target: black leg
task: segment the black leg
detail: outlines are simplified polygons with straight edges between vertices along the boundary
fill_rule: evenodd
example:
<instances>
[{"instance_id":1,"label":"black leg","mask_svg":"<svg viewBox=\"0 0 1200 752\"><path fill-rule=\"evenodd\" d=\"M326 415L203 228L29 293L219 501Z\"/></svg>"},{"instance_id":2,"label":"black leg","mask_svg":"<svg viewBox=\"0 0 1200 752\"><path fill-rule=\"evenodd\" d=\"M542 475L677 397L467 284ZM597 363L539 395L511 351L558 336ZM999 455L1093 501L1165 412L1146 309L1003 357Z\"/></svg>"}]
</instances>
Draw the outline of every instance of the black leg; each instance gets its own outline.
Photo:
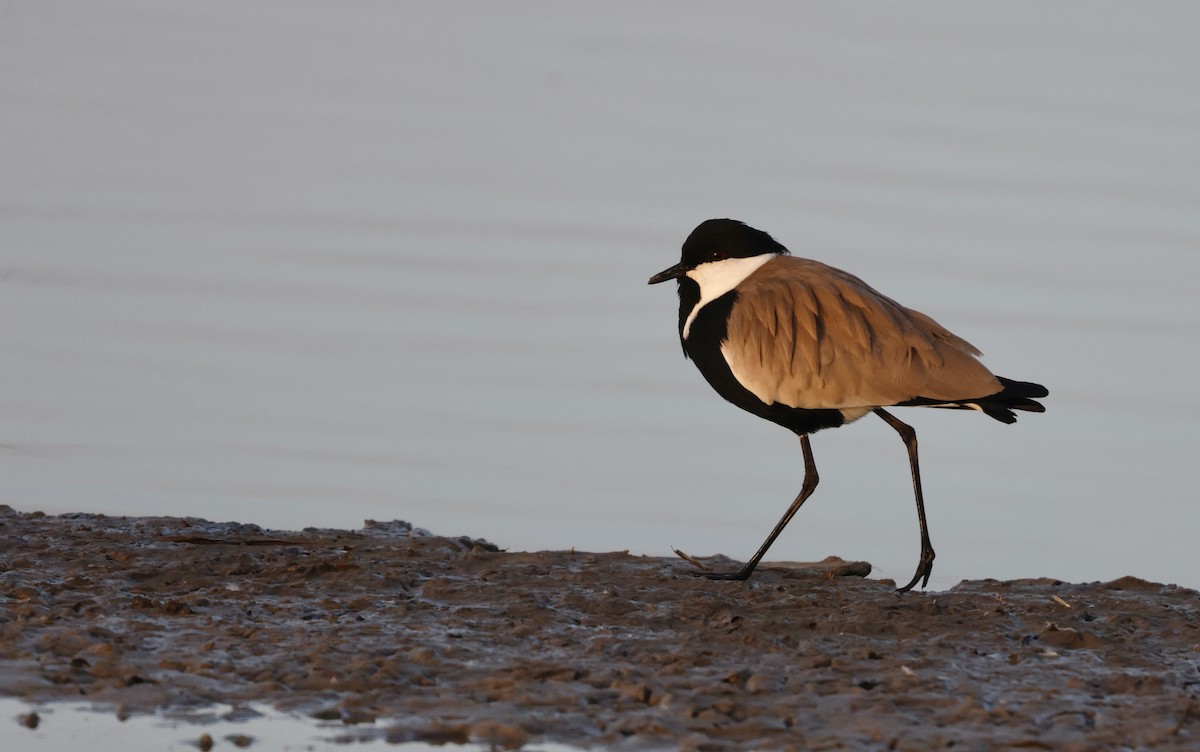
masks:
<instances>
[{"instance_id":1,"label":"black leg","mask_svg":"<svg viewBox=\"0 0 1200 752\"><path fill-rule=\"evenodd\" d=\"M927 584L932 570L935 554L930 541L924 507L918 460L916 433L914 429L882 409L877 408L873 412L880 417L899 433L907 448L912 476L920 529L921 543L921 552L919 564L915 575L907 585L897 588L898 592L905 592L912 589L920 580L923 589Z\"/></svg>"},{"instance_id":2,"label":"black leg","mask_svg":"<svg viewBox=\"0 0 1200 752\"><path fill-rule=\"evenodd\" d=\"M717 580L744 580L748 579L770 547L804 502L814 492L819 480L812 453L808 435L800 435L805 465L805 477L800 492L751 560L735 573L704 573L707 578Z\"/></svg>"}]
</instances>

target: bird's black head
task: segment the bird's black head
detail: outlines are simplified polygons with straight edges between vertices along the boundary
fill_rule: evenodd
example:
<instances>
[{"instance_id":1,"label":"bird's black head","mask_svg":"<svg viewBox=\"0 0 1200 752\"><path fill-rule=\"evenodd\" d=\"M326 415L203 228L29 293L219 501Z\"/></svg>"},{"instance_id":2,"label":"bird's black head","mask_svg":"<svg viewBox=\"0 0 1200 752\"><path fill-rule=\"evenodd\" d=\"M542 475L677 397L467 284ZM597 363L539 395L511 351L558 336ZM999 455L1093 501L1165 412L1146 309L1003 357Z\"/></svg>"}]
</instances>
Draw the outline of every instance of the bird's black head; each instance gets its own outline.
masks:
<instances>
[{"instance_id":1,"label":"bird's black head","mask_svg":"<svg viewBox=\"0 0 1200 752\"><path fill-rule=\"evenodd\" d=\"M732 219L710 219L703 222L693 230L683 245L680 263L652 277L648 284L655 284L671 279L679 279L701 264L735 258L746 258L768 254L787 254L788 250L767 233Z\"/></svg>"}]
</instances>

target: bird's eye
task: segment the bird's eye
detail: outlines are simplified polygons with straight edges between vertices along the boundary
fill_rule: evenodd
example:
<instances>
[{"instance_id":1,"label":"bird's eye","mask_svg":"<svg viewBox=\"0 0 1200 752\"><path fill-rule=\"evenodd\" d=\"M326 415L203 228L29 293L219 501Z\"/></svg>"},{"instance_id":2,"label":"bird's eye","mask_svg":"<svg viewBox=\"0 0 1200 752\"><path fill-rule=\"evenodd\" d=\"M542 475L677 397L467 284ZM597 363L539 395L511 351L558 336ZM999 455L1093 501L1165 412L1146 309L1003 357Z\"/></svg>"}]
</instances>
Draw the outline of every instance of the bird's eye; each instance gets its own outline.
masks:
<instances>
[{"instance_id":1,"label":"bird's eye","mask_svg":"<svg viewBox=\"0 0 1200 752\"><path fill-rule=\"evenodd\" d=\"M718 261L723 260L727 257L724 251L717 249L709 252L707 258L708 261Z\"/></svg>"}]
</instances>

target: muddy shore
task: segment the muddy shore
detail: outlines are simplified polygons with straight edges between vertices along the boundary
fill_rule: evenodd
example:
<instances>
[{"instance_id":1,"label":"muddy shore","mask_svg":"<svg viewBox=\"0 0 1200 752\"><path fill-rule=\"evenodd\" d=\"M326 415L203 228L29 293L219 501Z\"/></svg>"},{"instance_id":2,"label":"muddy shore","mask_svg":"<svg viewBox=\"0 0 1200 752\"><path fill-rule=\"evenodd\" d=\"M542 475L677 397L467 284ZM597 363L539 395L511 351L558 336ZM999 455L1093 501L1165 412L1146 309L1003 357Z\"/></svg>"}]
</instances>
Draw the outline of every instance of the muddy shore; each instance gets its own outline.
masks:
<instances>
[{"instance_id":1,"label":"muddy shore","mask_svg":"<svg viewBox=\"0 0 1200 752\"><path fill-rule=\"evenodd\" d=\"M1200 749L1200 593L1126 577L1109 583L1071 584L1050 580L964 582L947 592L896 594L890 581L863 579L870 566L837 561L767 566L746 584L695 578L695 564L680 559L569 551L503 552L483 540L435 536L401 522L367 523L362 530L280 531L193 519L24 514L0 505L0 694L32 701L87 700L119 713L180 713L212 703L262 703L313 718L344 722L343 740L482 742L508 749L547 740L584 747L631 749ZM708 566L734 567L728 560L703 559Z\"/></svg>"}]
</instances>

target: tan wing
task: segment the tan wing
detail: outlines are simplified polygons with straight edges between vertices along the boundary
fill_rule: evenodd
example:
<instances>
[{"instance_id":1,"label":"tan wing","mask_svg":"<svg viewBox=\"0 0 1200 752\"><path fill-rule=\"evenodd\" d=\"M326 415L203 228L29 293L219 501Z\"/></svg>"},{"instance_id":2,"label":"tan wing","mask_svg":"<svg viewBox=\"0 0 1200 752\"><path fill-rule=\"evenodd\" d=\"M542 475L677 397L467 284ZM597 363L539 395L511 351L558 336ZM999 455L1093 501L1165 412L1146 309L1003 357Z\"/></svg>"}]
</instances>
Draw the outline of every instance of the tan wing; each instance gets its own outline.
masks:
<instances>
[{"instance_id":1,"label":"tan wing","mask_svg":"<svg viewBox=\"0 0 1200 752\"><path fill-rule=\"evenodd\" d=\"M976 358L978 350L925 315L902 306L877 292L855 276L813 260L782 256L763 265L738 286L739 298L731 310L723 353L735 377L761 400L805 408L865 408L890 405L917 398L952 401L983 397L1002 390L999 381Z\"/></svg>"}]
</instances>

